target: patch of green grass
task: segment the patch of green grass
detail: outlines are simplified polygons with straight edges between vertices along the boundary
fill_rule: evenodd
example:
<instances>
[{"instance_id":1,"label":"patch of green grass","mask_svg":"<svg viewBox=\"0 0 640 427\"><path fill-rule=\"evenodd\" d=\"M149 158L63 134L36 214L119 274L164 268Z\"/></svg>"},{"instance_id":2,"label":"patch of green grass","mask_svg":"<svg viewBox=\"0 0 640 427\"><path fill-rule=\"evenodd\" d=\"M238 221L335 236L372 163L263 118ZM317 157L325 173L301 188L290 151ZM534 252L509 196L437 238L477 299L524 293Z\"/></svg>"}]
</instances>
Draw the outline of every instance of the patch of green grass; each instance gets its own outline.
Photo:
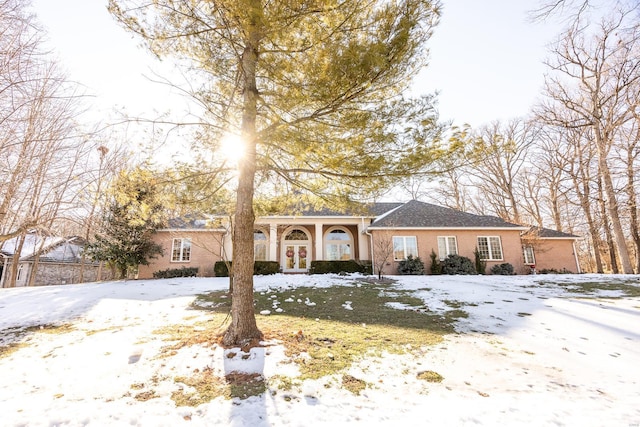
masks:
<instances>
[{"instance_id":1,"label":"patch of green grass","mask_svg":"<svg viewBox=\"0 0 640 427\"><path fill-rule=\"evenodd\" d=\"M75 330L75 327L71 324L52 325L48 324L43 324L45 325L40 325L31 327L24 329L28 332L33 332L47 334L55 335L59 335L67 333Z\"/></svg>"},{"instance_id":2,"label":"patch of green grass","mask_svg":"<svg viewBox=\"0 0 640 427\"><path fill-rule=\"evenodd\" d=\"M452 323L462 318L468 318L468 314L466 311L459 309L453 309L455 310L450 310L446 312L445 311L444 318L445 318L447 322L451 322Z\"/></svg>"},{"instance_id":3,"label":"patch of green grass","mask_svg":"<svg viewBox=\"0 0 640 427\"><path fill-rule=\"evenodd\" d=\"M7 357L16 352L20 349L25 347L28 345L24 343L17 343L13 342L15 343L8 343L10 344L0 346L0 358Z\"/></svg>"},{"instance_id":4,"label":"patch of green grass","mask_svg":"<svg viewBox=\"0 0 640 427\"><path fill-rule=\"evenodd\" d=\"M236 397L242 399L246 399L252 396L258 396L264 393L267 389L266 381L261 374L230 373L224 379L214 374L212 368L206 368L201 371L195 371L193 375L187 377L183 376L174 378L174 381L188 386L187 392L184 388L177 391L173 392L171 397L177 406L197 406L203 403L207 403L219 397L230 399Z\"/></svg>"},{"instance_id":5,"label":"patch of green grass","mask_svg":"<svg viewBox=\"0 0 640 427\"><path fill-rule=\"evenodd\" d=\"M228 385L230 397L236 397L242 399L246 399L252 396L258 396L264 393L267 389L265 378L261 374L231 373L226 375L225 379Z\"/></svg>"},{"instance_id":6,"label":"patch of green grass","mask_svg":"<svg viewBox=\"0 0 640 427\"><path fill-rule=\"evenodd\" d=\"M220 396L231 398L223 379L215 375L211 368L205 368L204 370L197 372L190 376L186 377L177 377L173 380L178 383L182 383L189 387L188 391L183 389L173 392L171 398L177 406L197 406L203 403L209 402Z\"/></svg>"},{"instance_id":7,"label":"patch of green grass","mask_svg":"<svg viewBox=\"0 0 640 427\"><path fill-rule=\"evenodd\" d=\"M291 290L272 290L265 292L255 292L254 299L256 314L265 309L271 311L271 317L279 316L338 321L350 324L376 324L431 331L438 334L453 332L453 322L445 319L438 313L429 311L424 305L423 300L414 296L412 291L398 289L392 285L360 283L349 286L336 286L329 288L299 288ZM225 292L214 292L198 296L194 308L212 311L216 313L228 313L230 309L230 300ZM413 310L400 310L387 306L386 302L396 302L416 309ZM348 300L353 310L344 309ZM275 308L281 308L283 312L277 313ZM274 309L274 301L279 302ZM259 316L260 321L265 317Z\"/></svg>"},{"instance_id":8,"label":"patch of green grass","mask_svg":"<svg viewBox=\"0 0 640 427\"><path fill-rule=\"evenodd\" d=\"M426 370L428 371L422 371L417 374L417 378L428 382L437 383L442 382L444 378L438 373L434 371Z\"/></svg>"},{"instance_id":9,"label":"patch of green grass","mask_svg":"<svg viewBox=\"0 0 640 427\"><path fill-rule=\"evenodd\" d=\"M462 309L451 310L444 315L429 311L422 300L411 295L411 291L400 290L393 286L367 283L350 286L336 286L329 288L300 288L292 290L273 290L255 294L256 313L268 309L273 314L266 316L258 315L258 325L267 338L280 340L285 346L287 355L298 362L302 379L314 379L337 373L349 367L357 359L370 354L377 355L385 351L392 353L402 353L440 342L444 334L453 332L453 325L457 319L468 315ZM206 309L218 313L228 313L230 301L222 291L199 296L195 306L202 307L201 300L208 303ZM395 309L385 304L389 302L396 302L416 309ZM276 313L274 306L284 309L282 313ZM297 357L304 353L309 357Z\"/></svg>"},{"instance_id":10,"label":"patch of green grass","mask_svg":"<svg viewBox=\"0 0 640 427\"><path fill-rule=\"evenodd\" d=\"M578 282L572 283L540 282L540 284L555 285L564 288L567 292L574 293L592 295L597 295L601 291L621 291L623 297L640 297L640 281L637 279L621 279L620 281L602 282ZM614 297L606 297L609 298L616 298Z\"/></svg>"},{"instance_id":11,"label":"patch of green grass","mask_svg":"<svg viewBox=\"0 0 640 427\"><path fill-rule=\"evenodd\" d=\"M462 308L464 304L462 302L453 300L443 300L443 303L449 307L456 309Z\"/></svg>"},{"instance_id":12,"label":"patch of green grass","mask_svg":"<svg viewBox=\"0 0 640 427\"><path fill-rule=\"evenodd\" d=\"M74 326L70 324L55 325L47 324L25 327L18 327L8 328L0 331L0 358L7 357L19 350L28 346L27 339L30 335L41 333L44 334L64 334L74 330Z\"/></svg>"},{"instance_id":13,"label":"patch of green grass","mask_svg":"<svg viewBox=\"0 0 640 427\"><path fill-rule=\"evenodd\" d=\"M280 390L285 391L291 391L295 387L301 385L301 381L297 379L288 376L280 375L275 375L270 377L268 382L270 387L274 387Z\"/></svg>"},{"instance_id":14,"label":"patch of green grass","mask_svg":"<svg viewBox=\"0 0 640 427\"><path fill-rule=\"evenodd\" d=\"M112 326L112 327L97 329L88 329L84 330L84 331L87 336L90 336L104 332L114 331L118 331L122 330L122 326Z\"/></svg>"},{"instance_id":15,"label":"patch of green grass","mask_svg":"<svg viewBox=\"0 0 640 427\"><path fill-rule=\"evenodd\" d=\"M342 375L342 387L347 390L356 395L360 395L361 391L365 390L368 384L363 380L357 378L347 374Z\"/></svg>"},{"instance_id":16,"label":"patch of green grass","mask_svg":"<svg viewBox=\"0 0 640 427\"><path fill-rule=\"evenodd\" d=\"M274 289L254 294L255 308L258 324L266 339L279 341L285 348L285 354L298 364L300 375L295 378L279 376L266 380L260 376L238 375L226 378L217 378L209 368L186 377L177 377L174 381L187 385L181 390L173 393L172 398L178 406L184 405L195 406L218 397L246 397L264 393L270 385L287 391L307 379L316 379L341 373L343 388L357 394L367 387L365 382L344 373L355 361L370 355L377 356L385 352L400 354L420 351L421 347L434 345L442 341L443 335L453 332L453 326L457 319L468 316L460 303L451 302L456 308L443 314L428 310L422 299L414 297L412 292L399 289L391 284L367 283L354 283L350 285L322 288ZM213 313L213 319L191 325L173 325L154 332L166 335L170 343L162 349L160 357L172 356L185 346L199 345L210 346L217 342L230 308L230 300L225 292L213 292L198 296L193 307ZM406 309L394 309L386 303L400 303ZM259 315L262 310L270 310L270 315ZM283 312L276 312L276 308L281 308Z\"/></svg>"},{"instance_id":17,"label":"patch of green grass","mask_svg":"<svg viewBox=\"0 0 640 427\"><path fill-rule=\"evenodd\" d=\"M155 390L147 390L149 391L144 391L136 394L134 397L135 400L144 402L145 401L155 398L159 397L158 395L157 397Z\"/></svg>"}]
</instances>

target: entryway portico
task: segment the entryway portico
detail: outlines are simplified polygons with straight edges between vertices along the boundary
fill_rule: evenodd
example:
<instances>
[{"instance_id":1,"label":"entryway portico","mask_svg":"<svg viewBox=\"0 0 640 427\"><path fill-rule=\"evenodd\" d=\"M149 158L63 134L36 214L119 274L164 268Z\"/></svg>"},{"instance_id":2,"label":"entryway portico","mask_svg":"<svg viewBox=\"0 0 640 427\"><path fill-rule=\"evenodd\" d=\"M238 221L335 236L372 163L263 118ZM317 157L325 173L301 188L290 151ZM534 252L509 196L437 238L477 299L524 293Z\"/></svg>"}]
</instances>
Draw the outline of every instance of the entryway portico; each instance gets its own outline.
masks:
<instances>
[{"instance_id":1,"label":"entryway portico","mask_svg":"<svg viewBox=\"0 0 640 427\"><path fill-rule=\"evenodd\" d=\"M306 273L311 266L311 261L318 260L370 260L369 236L365 233L366 227L370 223L370 218L360 217L307 216L299 217L271 217L260 217L256 222L255 245L256 260L277 261L283 273Z\"/></svg>"}]
</instances>

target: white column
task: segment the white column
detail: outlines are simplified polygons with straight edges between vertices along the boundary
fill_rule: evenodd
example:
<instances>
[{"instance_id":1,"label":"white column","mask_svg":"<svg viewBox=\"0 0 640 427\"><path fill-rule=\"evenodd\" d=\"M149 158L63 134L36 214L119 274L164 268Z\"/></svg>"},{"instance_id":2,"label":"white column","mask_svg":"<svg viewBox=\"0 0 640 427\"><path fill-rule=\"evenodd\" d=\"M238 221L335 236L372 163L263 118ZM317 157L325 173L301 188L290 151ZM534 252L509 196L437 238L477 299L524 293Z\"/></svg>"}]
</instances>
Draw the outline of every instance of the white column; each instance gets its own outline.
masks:
<instances>
[{"instance_id":1,"label":"white column","mask_svg":"<svg viewBox=\"0 0 640 427\"><path fill-rule=\"evenodd\" d=\"M269 255L268 259L271 261L277 261L277 224L271 223L269 225Z\"/></svg>"},{"instance_id":2,"label":"white column","mask_svg":"<svg viewBox=\"0 0 640 427\"><path fill-rule=\"evenodd\" d=\"M233 252L232 237L231 232L228 232L224 234L223 241L223 260L232 261L233 259Z\"/></svg>"},{"instance_id":3,"label":"white column","mask_svg":"<svg viewBox=\"0 0 640 427\"><path fill-rule=\"evenodd\" d=\"M315 223L315 260L324 260L323 245L323 223Z\"/></svg>"},{"instance_id":4,"label":"white column","mask_svg":"<svg viewBox=\"0 0 640 427\"><path fill-rule=\"evenodd\" d=\"M358 252L359 260L370 260L369 237L365 233L365 228L363 223L357 224L358 237L357 235L358 243L358 247L359 251Z\"/></svg>"}]
</instances>

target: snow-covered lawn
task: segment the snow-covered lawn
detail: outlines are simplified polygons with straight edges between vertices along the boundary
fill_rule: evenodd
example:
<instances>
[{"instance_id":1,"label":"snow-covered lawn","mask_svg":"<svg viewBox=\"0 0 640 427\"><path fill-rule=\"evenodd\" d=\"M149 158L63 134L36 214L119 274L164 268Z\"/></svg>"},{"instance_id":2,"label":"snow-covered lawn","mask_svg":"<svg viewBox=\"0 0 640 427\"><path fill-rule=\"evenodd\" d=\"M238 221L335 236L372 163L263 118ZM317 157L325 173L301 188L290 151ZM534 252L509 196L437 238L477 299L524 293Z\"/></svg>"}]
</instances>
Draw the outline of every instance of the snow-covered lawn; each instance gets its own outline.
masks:
<instances>
[{"instance_id":1,"label":"snow-covered lawn","mask_svg":"<svg viewBox=\"0 0 640 427\"><path fill-rule=\"evenodd\" d=\"M176 407L170 395L183 387L175 378L208 368L224 374L223 349L198 345L184 348L168 359L157 357L165 343L162 335L151 333L161 327L178 324L193 325L212 315L189 307L196 294L228 287L227 279L172 279L0 290L0 352L0 425L5 426L207 426L420 425L499 425L640 426L640 297L620 297L623 292L573 293L556 283L605 282L638 281L637 277L583 275L579 276L455 276L396 277L398 288L414 291L430 310L449 310L454 300L470 315L456 324L457 333L446 336L442 343L413 355L405 354L361 359L348 372L370 385L357 396L325 379L309 380L285 393L275 390L245 400L220 398L195 407ZM338 276L278 276L256 277L256 291L270 288L344 285L349 282ZM295 374L295 366L287 360L281 346L271 345L246 363L253 367L258 362L265 377ZM416 378L419 371L437 371L444 379L438 384ZM49 329L43 325L64 325L61 329ZM20 336L20 345L6 350ZM358 306L345 303L349 309L358 310ZM23 327L35 329L25 334Z\"/></svg>"}]
</instances>

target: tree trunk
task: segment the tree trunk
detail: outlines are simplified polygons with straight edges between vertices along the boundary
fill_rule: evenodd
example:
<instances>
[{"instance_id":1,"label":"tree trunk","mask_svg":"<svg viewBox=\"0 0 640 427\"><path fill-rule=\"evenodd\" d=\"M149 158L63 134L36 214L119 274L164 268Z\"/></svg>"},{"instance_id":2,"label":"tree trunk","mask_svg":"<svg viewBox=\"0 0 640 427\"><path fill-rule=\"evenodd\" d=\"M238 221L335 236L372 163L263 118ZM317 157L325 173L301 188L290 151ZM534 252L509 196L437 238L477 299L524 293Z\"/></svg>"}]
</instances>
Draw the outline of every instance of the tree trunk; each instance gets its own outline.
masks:
<instances>
[{"instance_id":1,"label":"tree trunk","mask_svg":"<svg viewBox=\"0 0 640 427\"><path fill-rule=\"evenodd\" d=\"M31 270L29 275L29 279L27 285L28 287L32 287L35 286L36 275L39 267L40 255L36 254L34 257L33 263L31 267Z\"/></svg>"},{"instance_id":2,"label":"tree trunk","mask_svg":"<svg viewBox=\"0 0 640 427\"><path fill-rule=\"evenodd\" d=\"M609 256L610 262L610 266L612 273L617 274L619 273L615 246L611 232L611 228L609 222L605 200L605 197L603 189L602 180L598 178L598 189L599 195L598 199L600 207L600 213L602 220L602 225L605 235L605 241L607 245Z\"/></svg>"},{"instance_id":3,"label":"tree trunk","mask_svg":"<svg viewBox=\"0 0 640 427\"><path fill-rule=\"evenodd\" d=\"M596 266L596 273L602 274L604 271L602 263L600 247L601 245L601 241L598 230L592 216L591 210L588 204L583 206L583 210L585 213L586 218L588 227L591 235L592 243L594 249L594 253L593 253Z\"/></svg>"},{"instance_id":4,"label":"tree trunk","mask_svg":"<svg viewBox=\"0 0 640 427\"><path fill-rule=\"evenodd\" d=\"M4 287L16 287L17 275L20 263L20 258L22 250L24 246L25 239L26 239L24 235L17 238L15 249L11 266L10 275L9 274L7 285Z\"/></svg>"},{"instance_id":5,"label":"tree trunk","mask_svg":"<svg viewBox=\"0 0 640 427\"><path fill-rule=\"evenodd\" d=\"M638 214L637 199L635 189L635 178L633 149L629 149L627 152L627 189L628 203L630 215L630 228L631 234L635 247L635 272L640 274L640 228L638 218Z\"/></svg>"},{"instance_id":6,"label":"tree trunk","mask_svg":"<svg viewBox=\"0 0 640 427\"><path fill-rule=\"evenodd\" d=\"M603 183L604 190L607 200L607 212L609 215L616 245L620 259L623 274L633 274L633 270L630 259L625 237L623 232L618 210L618 205L612 180L611 175L606 159L606 153L604 149L601 132L597 125L595 131L598 156L598 163Z\"/></svg>"},{"instance_id":7,"label":"tree trunk","mask_svg":"<svg viewBox=\"0 0 640 427\"><path fill-rule=\"evenodd\" d=\"M550 201L551 209L555 227L559 231L563 231L564 227L563 226L560 207L558 191L557 187L551 185L550 192L550 197L549 195Z\"/></svg>"},{"instance_id":8,"label":"tree trunk","mask_svg":"<svg viewBox=\"0 0 640 427\"><path fill-rule=\"evenodd\" d=\"M260 1L254 0L251 3L253 21L249 27L246 43L241 60L242 75L244 80L242 130L242 136L245 147L245 153L239 164L238 185L236 202L235 221L233 233L233 284L231 322L223 337L223 345L242 345L254 339L262 339L262 333L257 327L253 303L253 272L254 256L253 233L255 217L253 207L254 185L256 169L256 126L258 91L256 84L256 70L262 22L262 7Z\"/></svg>"},{"instance_id":9,"label":"tree trunk","mask_svg":"<svg viewBox=\"0 0 640 427\"><path fill-rule=\"evenodd\" d=\"M571 173L576 193L580 199L580 204L585 215L594 250L593 253L596 266L596 272L601 274L604 272L601 249L602 242L592 208L591 188L592 182L591 171L590 166L593 152L590 145L587 147L588 151L586 159L579 137L576 141L576 154L578 161L578 169L577 173ZM601 190L598 195L601 200ZM598 181L598 189L600 189L599 179Z\"/></svg>"}]
</instances>

